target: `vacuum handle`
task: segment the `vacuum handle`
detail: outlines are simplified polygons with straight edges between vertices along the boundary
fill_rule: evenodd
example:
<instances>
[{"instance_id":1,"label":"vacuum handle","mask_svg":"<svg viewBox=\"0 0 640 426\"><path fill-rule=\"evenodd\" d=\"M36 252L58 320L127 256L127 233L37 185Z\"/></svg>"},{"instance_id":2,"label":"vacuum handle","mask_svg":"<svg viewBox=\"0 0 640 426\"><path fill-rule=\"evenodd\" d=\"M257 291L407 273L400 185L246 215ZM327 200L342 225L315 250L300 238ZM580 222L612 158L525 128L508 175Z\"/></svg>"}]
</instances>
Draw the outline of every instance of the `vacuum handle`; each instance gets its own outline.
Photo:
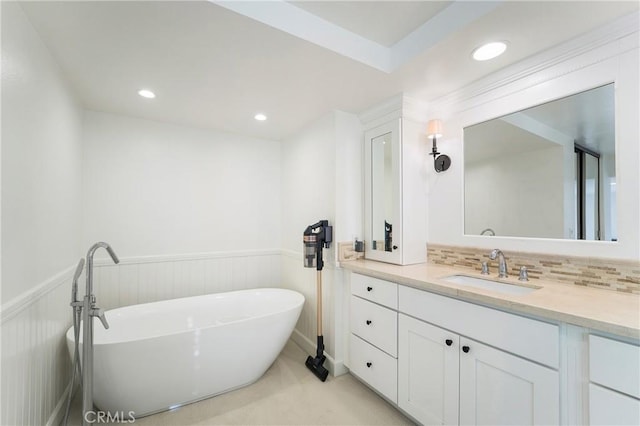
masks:
<instances>
[{"instance_id":1,"label":"vacuum handle","mask_svg":"<svg viewBox=\"0 0 640 426\"><path fill-rule=\"evenodd\" d=\"M322 274L321 270L317 270L317 328L317 336L323 336L322 325Z\"/></svg>"}]
</instances>

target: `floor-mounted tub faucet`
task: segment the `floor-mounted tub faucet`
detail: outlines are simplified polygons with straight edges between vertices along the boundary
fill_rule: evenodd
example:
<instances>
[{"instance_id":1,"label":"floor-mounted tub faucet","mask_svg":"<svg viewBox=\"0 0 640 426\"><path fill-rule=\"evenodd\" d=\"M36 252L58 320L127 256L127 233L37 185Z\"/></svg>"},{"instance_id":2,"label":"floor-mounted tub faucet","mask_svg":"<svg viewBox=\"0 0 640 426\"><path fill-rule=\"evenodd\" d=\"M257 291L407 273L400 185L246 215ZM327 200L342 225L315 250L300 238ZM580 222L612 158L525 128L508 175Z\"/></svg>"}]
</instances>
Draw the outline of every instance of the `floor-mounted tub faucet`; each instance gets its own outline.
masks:
<instances>
[{"instance_id":1,"label":"floor-mounted tub faucet","mask_svg":"<svg viewBox=\"0 0 640 426\"><path fill-rule=\"evenodd\" d=\"M109 326L105 316L103 310L96 306L96 299L93 293L93 257L96 250L100 248L105 248L115 263L119 264L119 259L109 244L102 242L97 242L88 250L86 258L86 290L83 305L82 318L83 316L83 336L82 393L83 397L82 408L82 422L83 426L89 426L93 418L90 413L94 410L93 399L93 317L98 317L101 321L104 327L108 330Z\"/></svg>"},{"instance_id":2,"label":"floor-mounted tub faucet","mask_svg":"<svg viewBox=\"0 0 640 426\"><path fill-rule=\"evenodd\" d=\"M501 278L506 278L508 277L507 270L507 264L506 260L502 251L498 249L494 249L490 254L489 258L491 259L489 260L494 260L498 258L499 266L498 273L499 271L498 277Z\"/></svg>"}]
</instances>

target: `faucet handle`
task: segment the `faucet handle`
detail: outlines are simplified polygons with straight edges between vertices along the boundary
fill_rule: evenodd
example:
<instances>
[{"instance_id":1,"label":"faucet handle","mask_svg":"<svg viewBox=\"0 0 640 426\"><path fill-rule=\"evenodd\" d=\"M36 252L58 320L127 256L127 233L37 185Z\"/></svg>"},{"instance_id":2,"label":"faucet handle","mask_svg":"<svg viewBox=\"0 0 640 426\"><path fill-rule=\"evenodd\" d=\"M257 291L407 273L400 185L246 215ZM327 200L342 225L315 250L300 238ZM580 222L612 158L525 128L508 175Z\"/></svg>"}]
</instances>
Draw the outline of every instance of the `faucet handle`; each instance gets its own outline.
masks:
<instances>
[{"instance_id":1,"label":"faucet handle","mask_svg":"<svg viewBox=\"0 0 640 426\"><path fill-rule=\"evenodd\" d=\"M520 269L519 277L519 281L529 281L528 276L528 272L526 266L522 266Z\"/></svg>"},{"instance_id":2,"label":"faucet handle","mask_svg":"<svg viewBox=\"0 0 640 426\"><path fill-rule=\"evenodd\" d=\"M102 323L102 324L105 329L109 329L109 325L106 318L104 311L100 308L95 308L91 310L90 315L93 317L98 317Z\"/></svg>"},{"instance_id":3,"label":"faucet handle","mask_svg":"<svg viewBox=\"0 0 640 426\"><path fill-rule=\"evenodd\" d=\"M481 264L481 274L484 275L489 275L489 268L488 263L487 261L483 261Z\"/></svg>"}]
</instances>

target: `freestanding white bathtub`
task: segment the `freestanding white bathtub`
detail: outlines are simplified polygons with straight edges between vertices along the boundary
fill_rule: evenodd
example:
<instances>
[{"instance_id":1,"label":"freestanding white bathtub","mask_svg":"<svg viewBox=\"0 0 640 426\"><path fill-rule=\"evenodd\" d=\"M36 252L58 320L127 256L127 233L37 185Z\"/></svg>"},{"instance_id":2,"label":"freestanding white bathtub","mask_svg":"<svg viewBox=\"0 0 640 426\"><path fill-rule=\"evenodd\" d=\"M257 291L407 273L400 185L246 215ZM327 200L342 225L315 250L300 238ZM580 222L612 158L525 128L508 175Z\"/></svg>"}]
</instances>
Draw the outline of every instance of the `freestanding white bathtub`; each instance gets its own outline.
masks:
<instances>
[{"instance_id":1,"label":"freestanding white bathtub","mask_svg":"<svg viewBox=\"0 0 640 426\"><path fill-rule=\"evenodd\" d=\"M271 288L238 291L177 299L118 308L105 312L110 328L105 331L98 319L94 317L94 403L102 411L113 413L117 412L140 417L206 398L238 388L254 382L262 376L278 356L293 331L304 302L304 297L295 291ZM74 348L73 327L67 333L67 342L72 357Z\"/></svg>"}]
</instances>

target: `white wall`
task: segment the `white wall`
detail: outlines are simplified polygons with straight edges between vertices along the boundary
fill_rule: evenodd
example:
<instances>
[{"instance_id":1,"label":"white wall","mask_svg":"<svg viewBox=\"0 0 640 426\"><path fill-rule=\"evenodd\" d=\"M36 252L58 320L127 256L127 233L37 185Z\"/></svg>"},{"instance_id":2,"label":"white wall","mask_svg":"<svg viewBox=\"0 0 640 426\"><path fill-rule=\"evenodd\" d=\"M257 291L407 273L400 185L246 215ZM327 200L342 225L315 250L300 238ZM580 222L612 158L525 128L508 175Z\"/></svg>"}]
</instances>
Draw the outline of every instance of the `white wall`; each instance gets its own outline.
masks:
<instances>
[{"instance_id":1,"label":"white wall","mask_svg":"<svg viewBox=\"0 0 640 426\"><path fill-rule=\"evenodd\" d=\"M82 240L87 249L93 242L102 240L110 243L121 257L269 249L279 248L281 239L280 162L280 142L256 139L216 131L199 129L97 112L86 111L84 121L85 148L83 181L85 198Z\"/></svg>"},{"instance_id":2,"label":"white wall","mask_svg":"<svg viewBox=\"0 0 640 426\"><path fill-rule=\"evenodd\" d=\"M364 231L363 218L363 206L364 202L362 166L363 156L363 128L358 116L340 111L334 111L335 125L336 149L335 153L336 163L335 198L336 220L335 241L342 242L357 239L362 240Z\"/></svg>"},{"instance_id":3,"label":"white wall","mask_svg":"<svg viewBox=\"0 0 640 426\"><path fill-rule=\"evenodd\" d=\"M305 303L299 320L296 326L296 332L315 346L316 340L316 269L303 268L302 253L302 234L306 227L320 220L327 219L336 233L335 209L336 164L335 157L336 142L335 136L335 116L330 112L294 136L282 142L282 157L283 255L282 260L283 286L298 291L305 296ZM325 266L323 270L323 331L325 348L328 354L334 354L334 336L331 324L334 311L332 301L334 297L335 251L336 245L332 244L331 248L323 251Z\"/></svg>"},{"instance_id":4,"label":"white wall","mask_svg":"<svg viewBox=\"0 0 640 426\"><path fill-rule=\"evenodd\" d=\"M574 40L488 77L444 98L433 101L430 106L431 116L445 118L445 136L438 142L440 150L450 155L453 162L448 172L439 174L431 172L429 176L429 243L469 246L491 249L497 246L506 252L510 250L527 252L599 257L632 260L640 260L640 175L638 165L640 161L640 131L637 120L640 115L639 94L639 41L637 31L629 33L630 22L639 20L637 14L629 17L620 25L615 23L582 39ZM584 241L532 238L464 236L464 205L463 128L483 121L605 84L615 81L616 111L616 188L619 205L617 223L619 242Z\"/></svg>"},{"instance_id":5,"label":"white wall","mask_svg":"<svg viewBox=\"0 0 640 426\"><path fill-rule=\"evenodd\" d=\"M2 276L2 292L3 302L9 301L31 289L75 262L79 254L79 224L81 219L81 110L60 74L57 66L17 3L2 2Z\"/></svg>"},{"instance_id":6,"label":"white wall","mask_svg":"<svg viewBox=\"0 0 640 426\"><path fill-rule=\"evenodd\" d=\"M324 252L325 267L323 271L323 330L325 350L329 357L328 366L339 372L343 361L343 302L345 289L342 269L336 268L337 242L348 241L355 237L362 238L362 191L361 187L362 129L357 116L333 110L294 136L284 141L282 145L283 267L283 286L301 292L305 297L305 304L293 337L311 354L315 354L316 334L316 270L303 268L302 259L302 234L307 226L323 219L328 219L334 230L334 244Z\"/></svg>"},{"instance_id":7,"label":"white wall","mask_svg":"<svg viewBox=\"0 0 640 426\"><path fill-rule=\"evenodd\" d=\"M2 356L1 367L2 375L0 424L44 424L56 410L56 406L68 382L69 362L63 335L71 321L71 312L69 307L70 275L80 255L81 185L81 110L54 61L16 2L2 2L2 165L2 242Z\"/></svg>"}]
</instances>

